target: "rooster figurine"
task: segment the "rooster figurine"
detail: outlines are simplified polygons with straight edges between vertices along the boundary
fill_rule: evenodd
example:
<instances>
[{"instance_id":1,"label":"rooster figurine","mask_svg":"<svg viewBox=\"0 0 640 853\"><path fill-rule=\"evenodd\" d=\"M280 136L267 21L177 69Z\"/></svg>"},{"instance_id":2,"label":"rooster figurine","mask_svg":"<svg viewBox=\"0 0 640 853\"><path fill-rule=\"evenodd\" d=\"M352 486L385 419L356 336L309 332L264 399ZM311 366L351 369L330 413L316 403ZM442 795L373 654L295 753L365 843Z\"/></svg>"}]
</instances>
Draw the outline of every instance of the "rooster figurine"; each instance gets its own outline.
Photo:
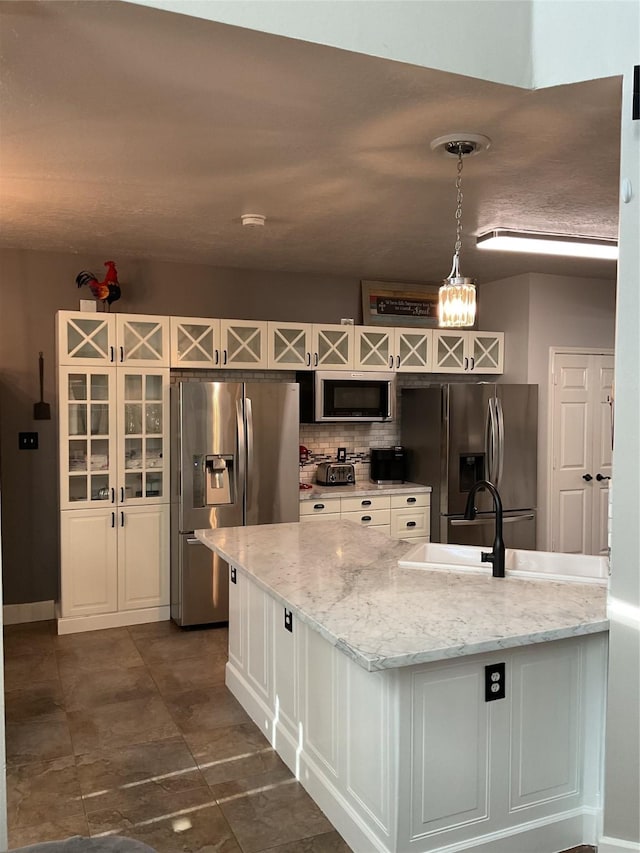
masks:
<instances>
[{"instance_id":1,"label":"rooster figurine","mask_svg":"<svg viewBox=\"0 0 640 853\"><path fill-rule=\"evenodd\" d=\"M84 285L88 285L95 299L102 302L108 306L113 302L120 298L121 290L119 285L115 263L114 261L106 261L104 264L107 270L103 281L99 282L94 274L89 271L81 271L76 277L76 283L78 288Z\"/></svg>"}]
</instances>

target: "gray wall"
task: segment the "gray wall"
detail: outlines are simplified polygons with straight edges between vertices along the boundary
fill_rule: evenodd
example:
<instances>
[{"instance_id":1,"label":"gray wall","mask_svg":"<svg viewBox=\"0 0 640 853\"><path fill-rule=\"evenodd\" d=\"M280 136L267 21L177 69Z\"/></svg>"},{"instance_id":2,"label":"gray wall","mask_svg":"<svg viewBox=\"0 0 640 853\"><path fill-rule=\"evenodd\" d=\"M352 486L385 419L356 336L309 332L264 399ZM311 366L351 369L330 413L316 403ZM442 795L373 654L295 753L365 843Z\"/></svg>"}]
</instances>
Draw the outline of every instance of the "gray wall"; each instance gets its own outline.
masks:
<instances>
[{"instance_id":1,"label":"gray wall","mask_svg":"<svg viewBox=\"0 0 640 853\"><path fill-rule=\"evenodd\" d=\"M548 501L549 357L551 347L575 347L613 349L615 337L615 308L616 290L615 281L564 277L532 273L482 285L479 294L479 317L482 328L497 328L505 331L505 374L500 378L500 382L527 382L539 385L538 434L538 508L537 547L543 551L549 548L547 524Z\"/></svg>"},{"instance_id":2,"label":"gray wall","mask_svg":"<svg viewBox=\"0 0 640 853\"><path fill-rule=\"evenodd\" d=\"M80 298L91 299L88 288L76 289L75 278L78 272L88 268L100 278L105 258L53 253L2 251L0 257L0 472L4 497L2 529L4 604L56 599L58 585L57 446L54 324L57 309L78 310ZM338 322L342 316L361 322L360 284L358 280L308 275L231 270L195 265L162 263L155 261L120 261L116 258L123 297L112 306L113 311L167 315ZM52 404L52 421L33 421L33 403L38 400L38 350L45 352L45 399ZM38 431L40 448L36 451L17 451L18 431Z\"/></svg>"}]
</instances>

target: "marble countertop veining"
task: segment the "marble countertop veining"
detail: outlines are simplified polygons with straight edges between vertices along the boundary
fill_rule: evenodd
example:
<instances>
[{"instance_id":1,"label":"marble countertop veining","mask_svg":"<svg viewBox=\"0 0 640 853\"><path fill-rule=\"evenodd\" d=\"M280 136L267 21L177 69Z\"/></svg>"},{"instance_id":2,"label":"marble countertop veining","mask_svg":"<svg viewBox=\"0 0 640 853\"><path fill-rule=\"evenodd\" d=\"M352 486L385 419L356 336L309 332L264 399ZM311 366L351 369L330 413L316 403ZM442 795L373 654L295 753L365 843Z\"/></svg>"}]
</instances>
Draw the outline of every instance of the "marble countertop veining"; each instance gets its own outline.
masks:
<instances>
[{"instance_id":1,"label":"marble countertop veining","mask_svg":"<svg viewBox=\"0 0 640 853\"><path fill-rule=\"evenodd\" d=\"M600 632L608 629L605 588L584 584L506 579L450 572L399 568L397 561L411 546L407 543L348 521L323 522L321 537L315 524L291 523L195 531L197 538L254 579L256 583L366 670L373 671L428 662Z\"/></svg>"},{"instance_id":2,"label":"marble countertop veining","mask_svg":"<svg viewBox=\"0 0 640 853\"><path fill-rule=\"evenodd\" d=\"M379 495L389 495L409 493L428 493L432 492L432 487L406 482L399 484L377 484L370 481L361 481L352 485L336 486L325 486L315 483L311 489L300 489L300 500L316 500L320 498L341 497L353 497Z\"/></svg>"}]
</instances>

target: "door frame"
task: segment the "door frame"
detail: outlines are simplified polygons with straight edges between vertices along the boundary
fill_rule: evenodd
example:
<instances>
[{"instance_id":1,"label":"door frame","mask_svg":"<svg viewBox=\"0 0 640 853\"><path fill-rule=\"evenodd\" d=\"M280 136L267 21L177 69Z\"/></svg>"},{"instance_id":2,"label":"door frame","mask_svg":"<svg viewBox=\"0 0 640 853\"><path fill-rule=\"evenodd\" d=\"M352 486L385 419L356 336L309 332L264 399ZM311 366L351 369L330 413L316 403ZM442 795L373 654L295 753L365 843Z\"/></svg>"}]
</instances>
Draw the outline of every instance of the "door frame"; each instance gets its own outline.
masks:
<instances>
[{"instance_id":1,"label":"door frame","mask_svg":"<svg viewBox=\"0 0 640 853\"><path fill-rule=\"evenodd\" d=\"M546 531L545 549L551 552L552 537L553 503L552 499L553 479L553 432L555 417L554 371L556 356L563 355L606 355L615 356L615 349L604 347L586 347L553 346L549 347L548 378L547 452L546 468L547 484Z\"/></svg>"}]
</instances>

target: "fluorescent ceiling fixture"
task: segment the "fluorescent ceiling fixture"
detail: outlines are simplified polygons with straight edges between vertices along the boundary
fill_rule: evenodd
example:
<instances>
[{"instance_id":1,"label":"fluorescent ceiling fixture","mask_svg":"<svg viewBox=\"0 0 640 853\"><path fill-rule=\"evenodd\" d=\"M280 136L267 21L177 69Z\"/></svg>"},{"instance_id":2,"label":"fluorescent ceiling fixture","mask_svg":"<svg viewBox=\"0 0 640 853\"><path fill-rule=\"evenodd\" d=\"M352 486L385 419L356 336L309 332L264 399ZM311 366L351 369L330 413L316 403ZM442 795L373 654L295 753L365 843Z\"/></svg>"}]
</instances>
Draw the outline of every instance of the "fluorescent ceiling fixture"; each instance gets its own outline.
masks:
<instances>
[{"instance_id":1,"label":"fluorescent ceiling fixture","mask_svg":"<svg viewBox=\"0 0 640 853\"><path fill-rule=\"evenodd\" d=\"M536 232L516 231L501 229L496 229L478 237L476 242L477 248L504 251L521 252L613 260L617 260L618 256L617 240L601 238Z\"/></svg>"}]
</instances>

